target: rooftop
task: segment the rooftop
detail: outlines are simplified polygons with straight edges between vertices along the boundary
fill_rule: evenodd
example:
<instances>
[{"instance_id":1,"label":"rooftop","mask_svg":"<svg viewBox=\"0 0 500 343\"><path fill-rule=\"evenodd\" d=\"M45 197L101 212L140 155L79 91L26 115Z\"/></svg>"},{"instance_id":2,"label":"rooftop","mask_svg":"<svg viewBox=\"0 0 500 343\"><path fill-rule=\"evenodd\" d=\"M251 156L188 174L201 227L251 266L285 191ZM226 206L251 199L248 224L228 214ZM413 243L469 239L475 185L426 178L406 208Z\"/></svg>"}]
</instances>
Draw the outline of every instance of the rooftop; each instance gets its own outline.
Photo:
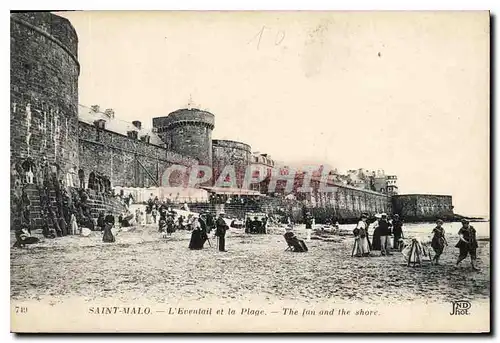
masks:
<instances>
[{"instance_id":1,"label":"rooftop","mask_svg":"<svg viewBox=\"0 0 500 343\"><path fill-rule=\"evenodd\" d=\"M139 138L143 136L150 135L150 144L152 144L160 146L164 146L164 143L161 139L151 128L143 127L139 129L133 124L129 122L116 118L111 118L102 112L94 112L91 108L84 105L79 104L78 111L79 120L88 124L93 125L95 121L100 119L105 120L106 124L106 130L114 132L123 135L127 136L127 132L132 131L137 131Z\"/></svg>"}]
</instances>

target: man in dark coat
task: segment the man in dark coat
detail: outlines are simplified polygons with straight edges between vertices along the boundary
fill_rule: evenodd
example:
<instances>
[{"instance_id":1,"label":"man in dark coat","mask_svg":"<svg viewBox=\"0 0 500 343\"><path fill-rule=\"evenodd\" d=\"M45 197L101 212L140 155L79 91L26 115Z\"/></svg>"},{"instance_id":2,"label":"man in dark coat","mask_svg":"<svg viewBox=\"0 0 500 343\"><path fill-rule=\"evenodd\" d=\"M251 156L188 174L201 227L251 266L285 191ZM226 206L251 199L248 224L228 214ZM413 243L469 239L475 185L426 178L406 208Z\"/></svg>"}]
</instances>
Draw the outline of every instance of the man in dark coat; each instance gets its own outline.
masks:
<instances>
[{"instance_id":1,"label":"man in dark coat","mask_svg":"<svg viewBox=\"0 0 500 343\"><path fill-rule=\"evenodd\" d=\"M46 214L42 209L41 213L42 223L42 233L45 238L50 238L52 239L56 237L56 234L54 230L50 228L49 221L49 219Z\"/></svg>"},{"instance_id":2,"label":"man in dark coat","mask_svg":"<svg viewBox=\"0 0 500 343\"><path fill-rule=\"evenodd\" d=\"M104 213L105 212L101 211L98 216L97 221L97 225L100 231L104 231L105 225L105 218Z\"/></svg>"},{"instance_id":3,"label":"man in dark coat","mask_svg":"<svg viewBox=\"0 0 500 343\"><path fill-rule=\"evenodd\" d=\"M50 206L49 208L49 218L52 223L52 227L53 227L56 233L57 237L62 237L63 235L62 231L59 225L59 223L53 210Z\"/></svg>"},{"instance_id":4,"label":"man in dark coat","mask_svg":"<svg viewBox=\"0 0 500 343\"><path fill-rule=\"evenodd\" d=\"M22 193L20 211L21 209L22 215L22 223L25 224L30 225L30 218L31 202L25 190L23 189Z\"/></svg>"},{"instance_id":5,"label":"man in dark coat","mask_svg":"<svg viewBox=\"0 0 500 343\"><path fill-rule=\"evenodd\" d=\"M111 192L111 183L109 177L105 175L103 178L104 187L104 191L106 194L110 194Z\"/></svg>"},{"instance_id":6,"label":"man in dark coat","mask_svg":"<svg viewBox=\"0 0 500 343\"><path fill-rule=\"evenodd\" d=\"M207 233L209 233L216 227L213 215L208 211L205 212L206 218Z\"/></svg>"},{"instance_id":7,"label":"man in dark coat","mask_svg":"<svg viewBox=\"0 0 500 343\"><path fill-rule=\"evenodd\" d=\"M84 189L85 189L85 173L83 169L81 167L78 171L79 183L79 188Z\"/></svg>"},{"instance_id":8,"label":"man in dark coat","mask_svg":"<svg viewBox=\"0 0 500 343\"><path fill-rule=\"evenodd\" d=\"M312 220L313 218L309 212L306 212L305 219L306 230L307 229L312 229Z\"/></svg>"},{"instance_id":9,"label":"man in dark coat","mask_svg":"<svg viewBox=\"0 0 500 343\"><path fill-rule=\"evenodd\" d=\"M93 171L89 173L88 188L91 189L95 190L96 188L95 181L96 183L96 176L94 172Z\"/></svg>"},{"instance_id":10,"label":"man in dark coat","mask_svg":"<svg viewBox=\"0 0 500 343\"><path fill-rule=\"evenodd\" d=\"M225 221L224 219L225 213L223 212L222 211L216 221L216 230L215 234L218 238L218 241L219 251L224 252L226 252L225 247L225 236L227 229L228 231L228 226Z\"/></svg>"},{"instance_id":11,"label":"man in dark coat","mask_svg":"<svg viewBox=\"0 0 500 343\"><path fill-rule=\"evenodd\" d=\"M174 216L172 213L168 213L167 217L166 218L167 229L167 234L171 235L175 230L175 227Z\"/></svg>"},{"instance_id":12,"label":"man in dark coat","mask_svg":"<svg viewBox=\"0 0 500 343\"><path fill-rule=\"evenodd\" d=\"M68 232L68 227L67 223L64 218L63 216L60 216L58 220L59 227L61 231L62 236L64 236L68 235L69 231Z\"/></svg>"},{"instance_id":13,"label":"man in dark coat","mask_svg":"<svg viewBox=\"0 0 500 343\"><path fill-rule=\"evenodd\" d=\"M394 214L392 222L393 231L394 239L394 249L400 250L399 249L400 239L404 238L403 231L402 229L403 223L400 218L398 214Z\"/></svg>"},{"instance_id":14,"label":"man in dark coat","mask_svg":"<svg viewBox=\"0 0 500 343\"><path fill-rule=\"evenodd\" d=\"M392 255L389 250L390 249L387 249L389 245L389 237L391 234L391 229L390 224L387 219L387 214L383 213L382 215L381 213L381 218L378 223L378 227L380 234L380 241L381 255Z\"/></svg>"},{"instance_id":15,"label":"man in dark coat","mask_svg":"<svg viewBox=\"0 0 500 343\"><path fill-rule=\"evenodd\" d=\"M160 216L160 220L162 220L166 221L167 213L167 208L163 205L161 205L159 212Z\"/></svg>"}]
</instances>

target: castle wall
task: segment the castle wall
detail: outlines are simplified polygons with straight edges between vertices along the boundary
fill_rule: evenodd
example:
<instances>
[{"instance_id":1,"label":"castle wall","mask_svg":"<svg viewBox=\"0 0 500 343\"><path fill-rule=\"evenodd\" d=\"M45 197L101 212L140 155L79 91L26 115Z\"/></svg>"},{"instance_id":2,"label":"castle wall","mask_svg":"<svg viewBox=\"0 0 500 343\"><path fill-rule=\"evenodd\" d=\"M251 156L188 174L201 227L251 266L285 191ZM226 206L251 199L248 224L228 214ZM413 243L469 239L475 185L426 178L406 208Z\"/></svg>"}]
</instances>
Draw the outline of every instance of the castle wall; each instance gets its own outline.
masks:
<instances>
[{"instance_id":1,"label":"castle wall","mask_svg":"<svg viewBox=\"0 0 500 343\"><path fill-rule=\"evenodd\" d=\"M324 217L329 219L334 218L340 221L350 221L358 219L362 213L367 213L371 215L378 213L386 213L390 215L393 211L390 197L386 195L371 191L342 185L329 185L333 189L328 192L320 192L317 186L313 186L314 191L309 194L305 193L306 197L307 206L316 217L320 218Z\"/></svg>"},{"instance_id":2,"label":"castle wall","mask_svg":"<svg viewBox=\"0 0 500 343\"><path fill-rule=\"evenodd\" d=\"M226 166L233 166L235 171L236 181L236 186L239 188L243 188L244 179L247 168L250 166L251 160L251 147L244 143L226 140L213 140L212 147L213 155L212 153L213 178L214 182L218 179Z\"/></svg>"},{"instance_id":3,"label":"castle wall","mask_svg":"<svg viewBox=\"0 0 500 343\"><path fill-rule=\"evenodd\" d=\"M11 93L10 124L12 162L20 162L30 155L38 166L43 155L50 163L57 162L64 173L78 163L78 140L77 136L78 116L78 87L79 65L77 58L78 37L70 22L64 18L45 12L11 13L11 69L10 73L11 79L10 89Z\"/></svg>"},{"instance_id":4,"label":"castle wall","mask_svg":"<svg viewBox=\"0 0 500 343\"><path fill-rule=\"evenodd\" d=\"M445 220L454 218L452 201L452 197L445 195L412 194L411 194L404 195L396 195L392 197L394 213L399 213L404 220L413 221L433 221L437 219L441 219Z\"/></svg>"},{"instance_id":5,"label":"castle wall","mask_svg":"<svg viewBox=\"0 0 500 343\"><path fill-rule=\"evenodd\" d=\"M173 152L168 152L165 148L151 144L110 131L101 129L80 121L78 135L80 142L79 147L80 165L84 170L87 181L90 171L96 171L111 177L112 186L133 187L146 187L155 186L154 180L160 181L164 171L173 164L189 167L197 163L194 159L179 155ZM170 180L175 184L185 181L176 178L175 173Z\"/></svg>"}]
</instances>

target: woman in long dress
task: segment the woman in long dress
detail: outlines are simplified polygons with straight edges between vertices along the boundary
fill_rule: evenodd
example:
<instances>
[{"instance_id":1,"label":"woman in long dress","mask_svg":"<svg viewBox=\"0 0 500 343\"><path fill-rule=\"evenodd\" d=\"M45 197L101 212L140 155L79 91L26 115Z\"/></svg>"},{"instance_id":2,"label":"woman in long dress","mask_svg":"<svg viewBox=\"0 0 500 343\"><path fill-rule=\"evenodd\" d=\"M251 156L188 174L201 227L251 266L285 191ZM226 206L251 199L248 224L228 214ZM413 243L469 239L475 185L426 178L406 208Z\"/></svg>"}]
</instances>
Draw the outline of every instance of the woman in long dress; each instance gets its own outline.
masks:
<instances>
[{"instance_id":1,"label":"woman in long dress","mask_svg":"<svg viewBox=\"0 0 500 343\"><path fill-rule=\"evenodd\" d=\"M110 222L106 222L104 228L103 238L103 242L110 243L111 243L115 242L115 238L111 230L113 226Z\"/></svg>"},{"instance_id":2,"label":"woman in long dress","mask_svg":"<svg viewBox=\"0 0 500 343\"><path fill-rule=\"evenodd\" d=\"M368 228L367 219L367 215L363 214L354 231L355 238L353 255L359 257L363 256L364 257L369 256L370 252L370 249L367 234L367 226Z\"/></svg>"},{"instance_id":3,"label":"woman in long dress","mask_svg":"<svg viewBox=\"0 0 500 343\"><path fill-rule=\"evenodd\" d=\"M443 251L446 244L447 246L447 242L445 238L445 231L443 227L442 228L443 222L442 220L437 220L436 225L432 232L433 233L433 237L431 242L431 246L433 249L435 253L435 255L433 259L433 261L437 266L439 263L439 259Z\"/></svg>"},{"instance_id":4,"label":"woman in long dress","mask_svg":"<svg viewBox=\"0 0 500 343\"><path fill-rule=\"evenodd\" d=\"M73 213L71 214L70 225L70 231L72 235L76 235L80 233L79 230L75 214Z\"/></svg>"},{"instance_id":5,"label":"woman in long dress","mask_svg":"<svg viewBox=\"0 0 500 343\"><path fill-rule=\"evenodd\" d=\"M201 219L196 219L193 223L193 228L189 245L189 249L194 250L199 250L203 249L204 244L208 237L206 231L206 226L203 220Z\"/></svg>"},{"instance_id":6,"label":"woman in long dress","mask_svg":"<svg viewBox=\"0 0 500 343\"><path fill-rule=\"evenodd\" d=\"M378 221L377 219L374 223L374 228L371 245L371 250L376 251L380 251L381 249L381 242L380 235L381 237L380 230L378 225Z\"/></svg>"}]
</instances>

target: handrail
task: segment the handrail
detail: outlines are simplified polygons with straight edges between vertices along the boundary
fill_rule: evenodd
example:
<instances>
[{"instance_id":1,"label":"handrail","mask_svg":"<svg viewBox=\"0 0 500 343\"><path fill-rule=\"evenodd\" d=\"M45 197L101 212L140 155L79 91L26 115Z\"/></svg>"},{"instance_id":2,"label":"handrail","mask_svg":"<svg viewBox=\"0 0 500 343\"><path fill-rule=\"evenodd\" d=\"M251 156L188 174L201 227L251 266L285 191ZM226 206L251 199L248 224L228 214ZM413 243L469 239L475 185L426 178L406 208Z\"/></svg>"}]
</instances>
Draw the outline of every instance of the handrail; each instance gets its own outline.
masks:
<instances>
[{"instance_id":1,"label":"handrail","mask_svg":"<svg viewBox=\"0 0 500 343\"><path fill-rule=\"evenodd\" d=\"M144 170L152 181L154 182L157 187L159 187L159 185L158 180L153 177L140 161L137 157L136 155L135 158L139 164Z\"/></svg>"}]
</instances>

